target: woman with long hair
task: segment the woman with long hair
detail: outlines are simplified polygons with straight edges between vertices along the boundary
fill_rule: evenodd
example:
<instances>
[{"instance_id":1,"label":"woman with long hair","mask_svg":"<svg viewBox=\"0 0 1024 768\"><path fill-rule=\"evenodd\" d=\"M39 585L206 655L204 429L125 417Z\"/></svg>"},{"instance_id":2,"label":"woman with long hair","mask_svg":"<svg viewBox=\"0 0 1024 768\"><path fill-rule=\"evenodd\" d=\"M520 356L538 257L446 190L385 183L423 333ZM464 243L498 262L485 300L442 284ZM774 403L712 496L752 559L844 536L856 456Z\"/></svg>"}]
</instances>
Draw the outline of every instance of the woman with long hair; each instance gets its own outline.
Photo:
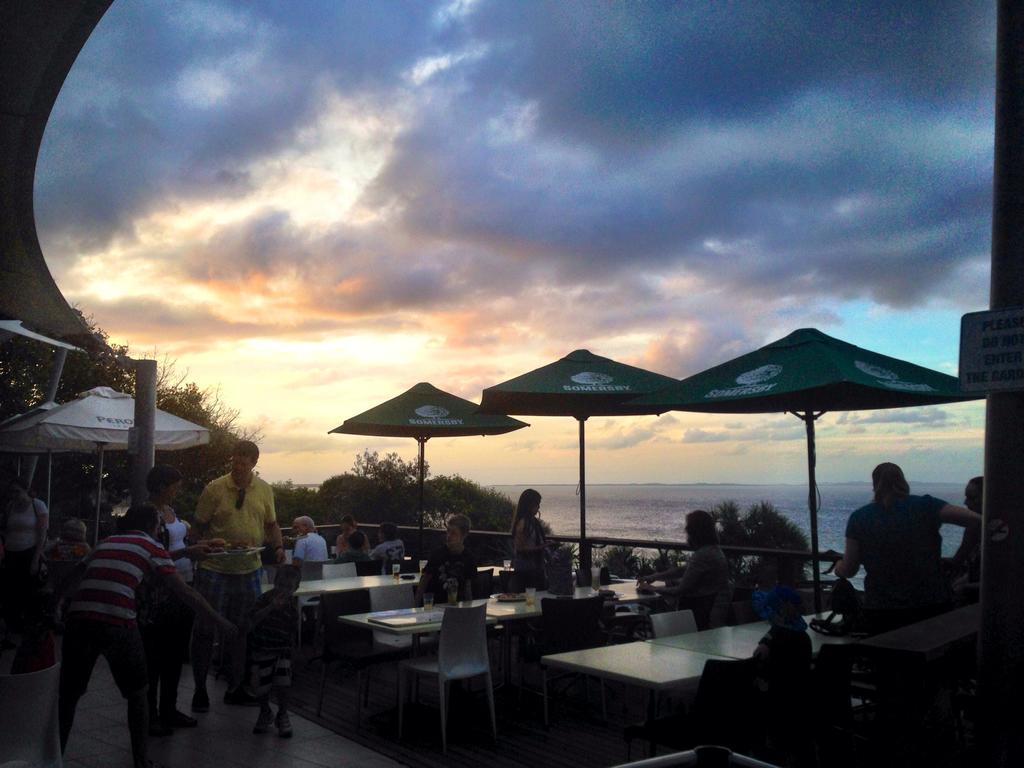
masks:
<instances>
[{"instance_id":1,"label":"woman with long hair","mask_svg":"<svg viewBox=\"0 0 1024 768\"><path fill-rule=\"evenodd\" d=\"M981 516L970 510L927 495L913 496L902 469L895 464L887 462L878 465L872 473L873 501L852 513L847 524L844 556L835 566L835 574L845 578L856 576L862 564L865 569L865 616L871 633L883 632L939 614L951 608L951 597L948 583L942 571L940 525L949 523L965 527L973 537L980 528Z\"/></svg>"},{"instance_id":2,"label":"woman with long hair","mask_svg":"<svg viewBox=\"0 0 1024 768\"><path fill-rule=\"evenodd\" d=\"M720 546L715 521L711 514L703 510L694 510L686 515L685 530L688 543L694 551L685 566L670 568L660 572L638 577L637 584L639 588L651 589L677 601L681 598L716 594L716 602L728 603L731 597L732 587L729 577L728 563ZM665 587L653 587L655 581L665 581Z\"/></svg>"},{"instance_id":3,"label":"woman with long hair","mask_svg":"<svg viewBox=\"0 0 1024 768\"><path fill-rule=\"evenodd\" d=\"M523 588L530 587L542 588L544 579L544 555L547 545L545 534L538 518L542 494L531 488L523 491L519 498L510 529L513 541L513 566L517 581Z\"/></svg>"}]
</instances>

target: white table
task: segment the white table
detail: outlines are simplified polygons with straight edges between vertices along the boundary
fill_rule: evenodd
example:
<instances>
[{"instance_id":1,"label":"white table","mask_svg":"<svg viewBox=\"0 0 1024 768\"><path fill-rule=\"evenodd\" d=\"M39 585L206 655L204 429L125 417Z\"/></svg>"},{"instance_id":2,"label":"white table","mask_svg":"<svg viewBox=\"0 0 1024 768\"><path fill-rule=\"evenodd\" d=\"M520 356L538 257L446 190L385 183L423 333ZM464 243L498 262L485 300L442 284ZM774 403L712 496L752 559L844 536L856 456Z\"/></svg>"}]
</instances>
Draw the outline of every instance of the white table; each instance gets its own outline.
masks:
<instances>
[{"instance_id":1,"label":"white table","mask_svg":"<svg viewBox=\"0 0 1024 768\"><path fill-rule=\"evenodd\" d=\"M443 614L446 604L440 604L428 609L422 607L337 616L339 622L364 629L383 632L398 636L412 637L412 654L417 656L419 649L419 640L422 635L439 632L442 625ZM476 607L482 605L489 605L489 599L458 602L458 607ZM496 623L497 619L487 615L486 622L491 625ZM393 619L408 617L411 621L397 621ZM424 616L429 616L431 620L422 620Z\"/></svg>"},{"instance_id":2,"label":"white table","mask_svg":"<svg viewBox=\"0 0 1024 768\"><path fill-rule=\"evenodd\" d=\"M296 597L309 597L332 593L389 587L404 586L415 588L419 581L419 574L407 574L415 578L395 581L392 575L378 575L357 577L342 577L301 582L295 593ZM273 588L273 584L263 585L263 593Z\"/></svg>"},{"instance_id":3,"label":"white table","mask_svg":"<svg viewBox=\"0 0 1024 768\"><path fill-rule=\"evenodd\" d=\"M648 643L737 659L742 659L751 657L759 641L768 631L770 625L766 620L737 626L727 626L696 632L651 639ZM822 634L808 628L807 632L811 639L812 653L816 656L824 644L841 645L857 643L855 639L848 636L831 636ZM808 624L815 615L804 617Z\"/></svg>"},{"instance_id":4,"label":"white table","mask_svg":"<svg viewBox=\"0 0 1024 768\"><path fill-rule=\"evenodd\" d=\"M646 640L624 644L600 647L543 656L542 663L550 668L579 673L638 686L656 692L693 686L700 678L706 661L710 659L722 659L726 657L651 643Z\"/></svg>"}]
</instances>

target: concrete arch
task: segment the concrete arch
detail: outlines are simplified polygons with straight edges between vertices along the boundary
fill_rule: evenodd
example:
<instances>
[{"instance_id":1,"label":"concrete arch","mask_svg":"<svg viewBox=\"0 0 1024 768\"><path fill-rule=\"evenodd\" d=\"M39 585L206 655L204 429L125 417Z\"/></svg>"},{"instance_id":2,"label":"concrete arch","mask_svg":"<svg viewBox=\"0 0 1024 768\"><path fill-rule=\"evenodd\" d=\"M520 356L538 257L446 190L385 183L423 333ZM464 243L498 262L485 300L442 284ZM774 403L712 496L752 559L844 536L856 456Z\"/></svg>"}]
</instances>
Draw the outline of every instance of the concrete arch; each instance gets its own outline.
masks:
<instances>
[{"instance_id":1,"label":"concrete arch","mask_svg":"<svg viewBox=\"0 0 1024 768\"><path fill-rule=\"evenodd\" d=\"M35 171L43 134L56 98L75 60L113 0L17 0L0 4L0 319L21 321L25 327L48 336L88 345L87 329L78 314L70 307L51 276L39 244L34 215L33 194Z\"/></svg>"}]
</instances>

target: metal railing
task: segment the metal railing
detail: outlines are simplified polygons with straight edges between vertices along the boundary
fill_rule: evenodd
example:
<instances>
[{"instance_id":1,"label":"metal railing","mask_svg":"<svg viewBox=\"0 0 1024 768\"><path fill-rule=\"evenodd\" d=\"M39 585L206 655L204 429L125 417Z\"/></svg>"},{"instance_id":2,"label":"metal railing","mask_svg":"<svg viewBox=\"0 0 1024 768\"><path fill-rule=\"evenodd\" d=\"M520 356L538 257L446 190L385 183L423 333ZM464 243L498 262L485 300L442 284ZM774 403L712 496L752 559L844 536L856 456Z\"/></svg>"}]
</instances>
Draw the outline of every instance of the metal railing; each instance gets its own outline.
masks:
<instances>
[{"instance_id":1,"label":"metal railing","mask_svg":"<svg viewBox=\"0 0 1024 768\"><path fill-rule=\"evenodd\" d=\"M727 558L756 557L769 560L774 559L778 573L799 574L804 564L815 559L810 551L722 545L722 549ZM590 548L599 550L609 547L625 547L663 552L676 551L693 551L686 542L664 539L653 539L588 536L587 543ZM512 545L510 532L475 530L471 532L470 545L475 551L482 551L491 555L487 560L499 563L503 556L511 557ZM400 537L407 543L407 554L419 557L426 557L427 552L444 543L444 529L425 529L425 553L416 553L410 545L417 539L419 530L417 526L398 526ZM318 525L318 530L332 546L339 529L337 524ZM578 546L580 541L578 536L562 535L551 535L547 539ZM831 564L840 559L840 555L819 553L816 562ZM366 534L377 534L377 525L360 525L360 530ZM290 528L283 528L285 535L289 534Z\"/></svg>"}]
</instances>

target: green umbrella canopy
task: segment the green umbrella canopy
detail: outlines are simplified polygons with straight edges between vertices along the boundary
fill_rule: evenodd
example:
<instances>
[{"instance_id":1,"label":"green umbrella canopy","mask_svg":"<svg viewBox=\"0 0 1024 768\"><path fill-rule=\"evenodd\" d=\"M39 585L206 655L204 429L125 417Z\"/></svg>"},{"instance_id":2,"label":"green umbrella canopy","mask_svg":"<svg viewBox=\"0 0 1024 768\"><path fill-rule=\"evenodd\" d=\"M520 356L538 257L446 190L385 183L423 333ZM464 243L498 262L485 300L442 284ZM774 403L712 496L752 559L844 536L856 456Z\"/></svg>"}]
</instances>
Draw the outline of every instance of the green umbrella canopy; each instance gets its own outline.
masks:
<instances>
[{"instance_id":1,"label":"green umbrella canopy","mask_svg":"<svg viewBox=\"0 0 1024 768\"><path fill-rule=\"evenodd\" d=\"M428 383L419 383L400 395L347 420L329 432L361 435L426 439L433 437L450 437L503 434L528 426L525 422L504 416L479 414L477 404L441 390Z\"/></svg>"},{"instance_id":2,"label":"green umbrella canopy","mask_svg":"<svg viewBox=\"0 0 1024 768\"><path fill-rule=\"evenodd\" d=\"M639 398L632 404L656 409L727 413L754 413L880 409L938 404L979 398L961 392L957 378L847 343L814 329L799 329L781 339L752 352L687 378L659 392Z\"/></svg>"},{"instance_id":3,"label":"green umbrella canopy","mask_svg":"<svg viewBox=\"0 0 1024 768\"><path fill-rule=\"evenodd\" d=\"M651 393L677 383L675 379L593 354L587 350L576 350L560 360L483 390L480 413L556 416L571 416L581 419L591 416L634 415L657 413L657 407L635 405L634 399L646 393Z\"/></svg>"},{"instance_id":4,"label":"green umbrella canopy","mask_svg":"<svg viewBox=\"0 0 1024 768\"><path fill-rule=\"evenodd\" d=\"M484 415L477 413L477 404L441 390L425 382L416 385L398 396L347 420L329 432L373 436L416 438L419 449L419 506L418 513L419 531L418 544L420 557L424 557L423 538L424 448L427 440L433 437L451 437L504 434L530 425L526 423L503 415Z\"/></svg>"},{"instance_id":5,"label":"green umbrella canopy","mask_svg":"<svg viewBox=\"0 0 1024 768\"><path fill-rule=\"evenodd\" d=\"M637 415L658 413L659 407L633 405L632 401L641 394L653 392L676 383L675 379L596 355L586 350L576 350L560 360L484 390L480 408L481 413L510 413L549 416L572 416L579 421L580 564L584 572L589 572L590 554L586 530L585 420L591 416Z\"/></svg>"},{"instance_id":6,"label":"green umbrella canopy","mask_svg":"<svg viewBox=\"0 0 1024 768\"><path fill-rule=\"evenodd\" d=\"M660 412L668 410L721 413L754 413L791 412L805 423L807 433L811 551L814 558L813 575L816 611L821 611L821 586L817 562L818 552L815 420L827 411L877 409L931 405L980 398L961 393L957 378L852 345L813 329L798 329L787 336L752 352L687 378L664 390L638 399L634 404Z\"/></svg>"}]
</instances>

